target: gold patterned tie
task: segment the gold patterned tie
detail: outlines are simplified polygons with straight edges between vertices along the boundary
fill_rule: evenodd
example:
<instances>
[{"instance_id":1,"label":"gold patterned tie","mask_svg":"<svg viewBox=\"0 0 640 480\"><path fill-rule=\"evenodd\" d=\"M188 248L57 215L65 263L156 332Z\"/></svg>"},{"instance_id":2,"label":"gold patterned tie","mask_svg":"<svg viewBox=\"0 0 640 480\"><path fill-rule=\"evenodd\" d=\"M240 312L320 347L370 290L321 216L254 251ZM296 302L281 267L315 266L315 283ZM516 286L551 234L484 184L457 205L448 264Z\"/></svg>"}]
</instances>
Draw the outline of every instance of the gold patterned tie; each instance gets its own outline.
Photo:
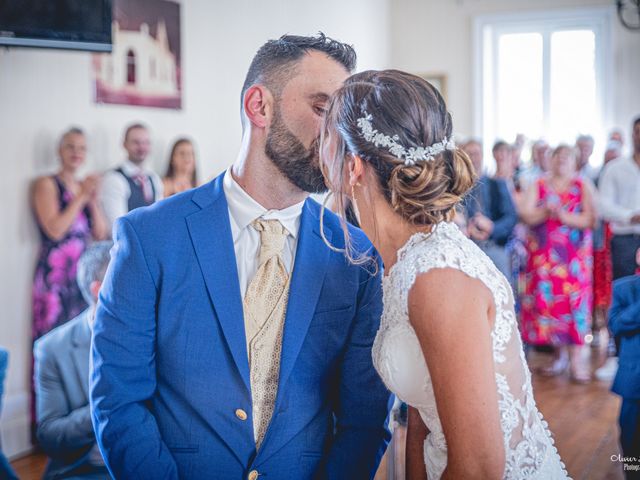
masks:
<instances>
[{"instance_id":1,"label":"gold patterned tie","mask_svg":"<svg viewBox=\"0 0 640 480\"><path fill-rule=\"evenodd\" d=\"M259 219L253 222L254 228L260 233L261 241L258 270L248 286L244 300L244 320L250 371L253 412L253 423L256 446L260 446L270 422L272 416L277 394L283 331L289 288L289 276L283 262L281 255L288 233L279 221Z\"/></svg>"}]
</instances>

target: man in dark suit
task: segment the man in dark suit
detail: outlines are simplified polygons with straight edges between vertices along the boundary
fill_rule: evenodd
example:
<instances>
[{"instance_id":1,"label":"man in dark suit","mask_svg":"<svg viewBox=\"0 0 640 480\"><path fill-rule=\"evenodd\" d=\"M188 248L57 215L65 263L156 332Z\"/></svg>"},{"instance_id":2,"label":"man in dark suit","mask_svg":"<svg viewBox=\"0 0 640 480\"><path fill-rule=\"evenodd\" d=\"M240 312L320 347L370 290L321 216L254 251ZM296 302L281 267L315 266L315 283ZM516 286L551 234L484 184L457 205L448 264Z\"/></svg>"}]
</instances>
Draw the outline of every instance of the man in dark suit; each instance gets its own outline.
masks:
<instances>
[{"instance_id":1,"label":"man in dark suit","mask_svg":"<svg viewBox=\"0 0 640 480\"><path fill-rule=\"evenodd\" d=\"M640 275L636 274L616 280L613 285L613 295L612 304L609 314L609 327L619 344L619 365L611 390L622 397L622 403L619 421L621 432L621 444L624 457L635 457L637 462L626 462L625 472L629 478L640 478L640 470L629 470L630 465L634 465L636 469L640 469ZM640 266L640 248L636 254L636 262Z\"/></svg>"},{"instance_id":2,"label":"man in dark suit","mask_svg":"<svg viewBox=\"0 0 640 480\"><path fill-rule=\"evenodd\" d=\"M150 132L143 123L134 123L127 127L124 134L123 146L127 153L127 158L119 167L105 172L102 179L99 192L101 206L109 227L112 227L115 220L133 209L149 205L163 198L163 183L157 174L146 166L147 160L151 150Z\"/></svg>"},{"instance_id":3,"label":"man in dark suit","mask_svg":"<svg viewBox=\"0 0 640 480\"><path fill-rule=\"evenodd\" d=\"M469 156L479 177L475 185L463 202L463 207L467 222L467 231L469 235L491 259L499 270L510 279L510 261L505 246L510 237L517 222L518 218L514 203L506 183L503 179L489 177L483 173L483 161L482 144L477 140L470 140L462 147ZM497 148L503 148L499 144Z\"/></svg>"},{"instance_id":4,"label":"man in dark suit","mask_svg":"<svg viewBox=\"0 0 640 480\"><path fill-rule=\"evenodd\" d=\"M329 100L355 66L355 53L351 47L321 35L313 37L286 36L263 44L251 63L242 91L243 140L236 162L212 182L124 216L115 223L113 257L101 292L94 329L91 398L95 431L107 466L115 478L158 479L279 479L298 478L365 479L373 476L389 435L384 427L389 395L374 369L370 353L382 311L380 270L351 264L342 252L330 249L323 237L340 250L345 242L338 217L326 210L321 231L321 207L308 194L326 189L318 159L318 137ZM356 250L376 255L362 231L350 226Z\"/></svg>"},{"instance_id":5,"label":"man in dark suit","mask_svg":"<svg viewBox=\"0 0 640 480\"><path fill-rule=\"evenodd\" d=\"M36 435L41 446L50 459L44 478L49 479L75 478L90 479L106 479L110 478L97 446L91 420L89 401L89 372L91 331L98 292L108 264L111 242L98 242L88 247L79 260L77 278L81 290L89 306L83 313L37 340L34 346L37 425Z\"/></svg>"}]
</instances>

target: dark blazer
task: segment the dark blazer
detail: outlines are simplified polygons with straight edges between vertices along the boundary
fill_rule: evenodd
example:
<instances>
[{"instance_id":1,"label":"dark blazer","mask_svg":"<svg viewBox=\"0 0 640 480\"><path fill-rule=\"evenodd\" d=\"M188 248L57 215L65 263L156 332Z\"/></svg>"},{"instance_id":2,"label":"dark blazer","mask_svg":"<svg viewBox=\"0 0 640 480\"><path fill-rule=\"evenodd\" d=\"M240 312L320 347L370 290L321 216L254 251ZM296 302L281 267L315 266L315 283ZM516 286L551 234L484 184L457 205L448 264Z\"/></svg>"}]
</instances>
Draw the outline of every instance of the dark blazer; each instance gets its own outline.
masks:
<instances>
[{"instance_id":1,"label":"dark blazer","mask_svg":"<svg viewBox=\"0 0 640 480\"><path fill-rule=\"evenodd\" d=\"M209 184L134 211L116 221L112 259L101 290L94 329L91 393L93 420L103 456L114 477L144 479L255 478L256 473L272 480L295 478L367 479L373 474L389 434L385 428L389 395L372 366L371 349L381 316L381 279L360 266L350 264L343 255L326 247L320 232L319 205L310 199L304 204L284 328L279 385L273 418L258 452L254 441L250 384L241 295L222 174ZM338 248L345 244L337 216L325 212L325 235ZM372 247L361 231L351 227L356 249L369 251Z\"/></svg>"},{"instance_id":2,"label":"dark blazer","mask_svg":"<svg viewBox=\"0 0 640 480\"><path fill-rule=\"evenodd\" d=\"M613 284L613 299L609 314L609 328L619 343L619 364L612 388L612 391L627 399L640 399L640 274L617 279Z\"/></svg>"},{"instance_id":3,"label":"dark blazer","mask_svg":"<svg viewBox=\"0 0 640 480\"><path fill-rule=\"evenodd\" d=\"M517 212L506 182L502 179L495 179L484 175L479 178L474 186L464 199L463 206L468 220L479 212L494 222L494 227L490 240L503 247L509 239L518 220Z\"/></svg>"},{"instance_id":4,"label":"dark blazer","mask_svg":"<svg viewBox=\"0 0 640 480\"><path fill-rule=\"evenodd\" d=\"M89 452L96 442L91 419L89 401L89 368L91 333L87 318L90 310L86 310L80 315L50 332L36 341L34 346L36 406L37 418L37 438L42 448L51 460L44 475L45 479L66 477L92 470L88 460Z\"/></svg>"}]
</instances>

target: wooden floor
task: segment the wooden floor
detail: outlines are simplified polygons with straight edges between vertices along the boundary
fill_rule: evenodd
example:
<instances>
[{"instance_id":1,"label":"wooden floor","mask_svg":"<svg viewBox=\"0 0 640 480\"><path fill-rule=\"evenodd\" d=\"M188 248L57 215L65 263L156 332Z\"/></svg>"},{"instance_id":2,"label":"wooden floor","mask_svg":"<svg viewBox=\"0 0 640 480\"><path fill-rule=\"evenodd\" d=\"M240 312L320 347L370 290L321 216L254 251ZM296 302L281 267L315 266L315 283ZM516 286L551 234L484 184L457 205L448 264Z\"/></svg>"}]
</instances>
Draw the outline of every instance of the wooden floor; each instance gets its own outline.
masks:
<instances>
[{"instance_id":1,"label":"wooden floor","mask_svg":"<svg viewBox=\"0 0 640 480\"><path fill-rule=\"evenodd\" d=\"M570 382L568 376L549 379L534 375L533 384L536 400L554 436L559 453L565 463L570 476L575 480L624 480L621 464L611 461L611 456L619 453L617 419L620 403L618 398L609 392L609 382L595 381L588 385L577 385ZM47 458L40 454L16 460L12 464L21 480L40 479ZM534 356L531 360L532 368L545 360L542 355ZM383 465L376 479L386 479Z\"/></svg>"},{"instance_id":2,"label":"wooden floor","mask_svg":"<svg viewBox=\"0 0 640 480\"><path fill-rule=\"evenodd\" d=\"M23 480L36 479L40 479L45 469L47 458L44 454L37 453L27 456L14 461L11 463L13 468L19 479Z\"/></svg>"}]
</instances>

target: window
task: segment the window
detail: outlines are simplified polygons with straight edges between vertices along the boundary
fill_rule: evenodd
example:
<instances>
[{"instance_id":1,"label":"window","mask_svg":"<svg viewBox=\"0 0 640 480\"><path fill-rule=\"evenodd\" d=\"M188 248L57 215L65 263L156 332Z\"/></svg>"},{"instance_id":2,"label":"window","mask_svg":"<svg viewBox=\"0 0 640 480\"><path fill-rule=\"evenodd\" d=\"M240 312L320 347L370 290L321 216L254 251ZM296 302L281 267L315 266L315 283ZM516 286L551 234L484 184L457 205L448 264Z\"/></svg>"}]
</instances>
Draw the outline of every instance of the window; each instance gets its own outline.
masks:
<instances>
[{"instance_id":1,"label":"window","mask_svg":"<svg viewBox=\"0 0 640 480\"><path fill-rule=\"evenodd\" d=\"M490 159L491 147L496 139L513 142L518 133L523 133L530 141L542 137L552 144L565 143L573 144L578 134L592 134L597 145L591 160L595 164L601 164L609 117L610 101L607 95L610 27L613 16L610 8L588 8L575 11L529 13L478 17L475 24L476 56L474 132L484 140L485 159ZM529 157L525 151L523 159Z\"/></svg>"},{"instance_id":2,"label":"window","mask_svg":"<svg viewBox=\"0 0 640 480\"><path fill-rule=\"evenodd\" d=\"M135 54L132 50L128 50L126 59L127 63L126 62L127 70L127 84L132 85L136 85L136 59Z\"/></svg>"}]
</instances>

